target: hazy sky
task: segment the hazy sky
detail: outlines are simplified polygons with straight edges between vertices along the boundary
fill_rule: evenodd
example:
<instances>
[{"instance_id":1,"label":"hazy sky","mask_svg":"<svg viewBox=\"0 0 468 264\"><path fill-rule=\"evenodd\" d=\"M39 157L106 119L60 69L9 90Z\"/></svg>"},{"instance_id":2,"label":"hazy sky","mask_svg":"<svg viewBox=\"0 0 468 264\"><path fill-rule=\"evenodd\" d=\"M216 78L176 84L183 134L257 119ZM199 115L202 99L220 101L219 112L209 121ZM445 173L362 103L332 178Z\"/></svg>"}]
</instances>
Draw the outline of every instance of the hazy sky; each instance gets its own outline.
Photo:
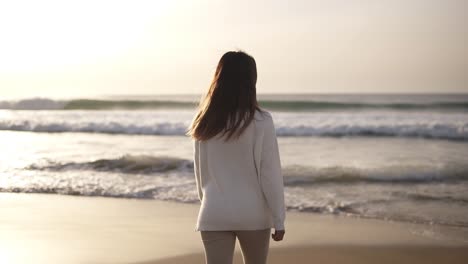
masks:
<instances>
[{"instance_id":1,"label":"hazy sky","mask_svg":"<svg viewBox=\"0 0 468 264\"><path fill-rule=\"evenodd\" d=\"M1 98L18 97L69 97L111 94L201 93L206 91L219 58L224 52L240 48L256 58L259 75L257 93L309 92L314 93L387 92L468 92L468 0L329 0L325 1L303 0L238 0L98 1L4 1L0 2L0 94Z\"/></svg>"}]
</instances>

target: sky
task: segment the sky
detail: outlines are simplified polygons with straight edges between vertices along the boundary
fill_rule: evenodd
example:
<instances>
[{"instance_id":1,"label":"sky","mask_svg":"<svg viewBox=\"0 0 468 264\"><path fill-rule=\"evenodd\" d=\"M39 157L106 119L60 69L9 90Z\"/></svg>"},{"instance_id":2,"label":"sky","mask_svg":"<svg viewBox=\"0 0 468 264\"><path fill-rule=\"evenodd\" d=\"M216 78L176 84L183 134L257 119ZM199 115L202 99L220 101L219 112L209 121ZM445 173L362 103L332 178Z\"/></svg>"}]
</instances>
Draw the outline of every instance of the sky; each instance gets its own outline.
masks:
<instances>
[{"instance_id":1,"label":"sky","mask_svg":"<svg viewBox=\"0 0 468 264\"><path fill-rule=\"evenodd\" d=\"M0 98L48 97L88 97L99 95L203 93L207 91L219 58L227 51L240 49L250 54L256 59L258 70L257 93L427 93L468 92L468 0L331 0L324 1L306 0L238 0L234 1L220 0L86 1L26 1L0 1Z\"/></svg>"}]
</instances>

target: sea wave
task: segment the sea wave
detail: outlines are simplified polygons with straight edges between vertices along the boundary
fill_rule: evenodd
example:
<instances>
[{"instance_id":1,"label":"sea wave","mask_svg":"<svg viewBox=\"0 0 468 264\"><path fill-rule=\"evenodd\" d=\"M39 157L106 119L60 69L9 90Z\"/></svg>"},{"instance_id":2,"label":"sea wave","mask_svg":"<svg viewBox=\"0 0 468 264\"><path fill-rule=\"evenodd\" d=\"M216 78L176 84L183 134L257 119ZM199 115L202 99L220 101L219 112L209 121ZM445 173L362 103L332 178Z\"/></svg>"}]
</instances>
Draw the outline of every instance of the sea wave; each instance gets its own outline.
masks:
<instances>
[{"instance_id":1,"label":"sea wave","mask_svg":"<svg viewBox=\"0 0 468 264\"><path fill-rule=\"evenodd\" d=\"M198 103L194 101L162 100L119 100L85 99L57 100L46 98L31 98L13 101L0 101L0 109L27 110L101 110L124 109L128 110L143 109L194 109ZM361 110L370 109L377 110L381 109L404 110L415 110L422 111L426 110L433 111L468 111L468 102L438 102L416 103L375 103L353 102L315 101L303 101L299 100L289 101L265 100L259 100L259 106L276 111L311 111L334 110Z\"/></svg>"},{"instance_id":2,"label":"sea wave","mask_svg":"<svg viewBox=\"0 0 468 264\"><path fill-rule=\"evenodd\" d=\"M359 188L366 191L362 192L350 191L351 186L337 184L329 185L312 186L291 184L286 180L285 189L285 202L287 210L317 213L353 215L355 216L391 220L415 222L427 224L440 224L452 226L467 227L466 217L457 218L419 215L418 206L430 203L439 207L452 206L466 211L467 199L461 187L461 192L445 193L436 186L430 190L440 190L429 195L411 185L393 185L389 187L405 190L390 192L380 184L374 185L356 185L351 188ZM0 192L33 193L40 193L85 196L90 196L171 201L186 203L199 203L197 191L193 173L176 173L167 170L167 174L138 174L97 172L78 170L77 171L57 172L54 167L51 172L43 170L31 177L28 173L11 176L3 175L4 180L0 186ZM409 215L397 213L401 210L399 202L410 203L415 213ZM284 176L287 180L291 176ZM458 182L455 186L462 186ZM331 193L326 190L331 189Z\"/></svg>"},{"instance_id":3,"label":"sea wave","mask_svg":"<svg viewBox=\"0 0 468 264\"><path fill-rule=\"evenodd\" d=\"M174 157L164 156L138 155L127 155L112 159L100 159L84 162L57 162L49 160L45 160L40 164L32 164L26 167L27 170L46 170L55 171L78 170L89 170L113 172L128 173L136 173L143 174L160 173L172 171L188 171L193 170L193 162L191 161Z\"/></svg>"},{"instance_id":4,"label":"sea wave","mask_svg":"<svg viewBox=\"0 0 468 264\"><path fill-rule=\"evenodd\" d=\"M451 163L443 167L439 164L420 166L399 165L382 167L373 169L341 166L324 167L289 165L283 167L285 190L285 202L288 210L306 212L340 214L391 220L416 222L428 224L440 224L463 227L468 225L467 217L456 213L452 217L441 214L422 214L421 210L431 206L438 208L450 207L454 210L466 210L468 203L466 192L468 185L468 165ZM70 195L163 200L185 203L199 203L192 160L163 155L159 156L145 155L123 155L104 159L86 160L78 162L70 161L39 160L35 163L1 174L0 192L42 193ZM401 214L402 207L411 210Z\"/></svg>"},{"instance_id":5,"label":"sea wave","mask_svg":"<svg viewBox=\"0 0 468 264\"><path fill-rule=\"evenodd\" d=\"M316 184L332 183L337 184L364 183L377 183L381 184L390 183L403 183L407 184L416 183L468 181L468 165L448 165L444 168L409 166L390 166L373 169L341 166L321 167L313 167L294 165L289 165L282 168L282 172L284 176L284 182L286 186L304 186ZM80 162L59 162L48 160L44 160L38 164L31 164L23 169L30 170L54 171L87 170L106 172L116 172L126 174L157 174L170 172L181 173L178 175L185 175L193 172L194 165L192 160L183 159L175 157L165 156L137 155L126 155L109 159L102 159Z\"/></svg>"},{"instance_id":6,"label":"sea wave","mask_svg":"<svg viewBox=\"0 0 468 264\"><path fill-rule=\"evenodd\" d=\"M390 166L370 169L362 168L341 166L321 167L307 167L296 165L290 165L282 169L285 178L284 183L288 186L303 186L321 184L345 184L362 183L393 184L395 183L408 184L446 182L453 182L468 181L468 165L451 165L441 168L430 167L406 166L402 165L398 166Z\"/></svg>"},{"instance_id":7,"label":"sea wave","mask_svg":"<svg viewBox=\"0 0 468 264\"><path fill-rule=\"evenodd\" d=\"M385 137L401 137L456 140L464 141L468 140L468 120L462 120L451 122L438 122L434 120L417 120L405 122L401 120L389 120L387 124L381 121L377 122L374 120L359 120L355 122L348 120L334 120L332 116L326 123L322 123L318 122L314 124L312 119L306 124L298 124L282 122L277 122L276 127L276 135L282 137L306 137L310 136L329 137L362 136ZM61 120L46 119L38 120L16 118L18 119L0 119L0 130L24 131L57 133L64 132L96 133L138 135L167 135L184 136L189 125L187 121L160 121L150 120L145 123L143 119L130 121L126 120L122 121L118 120L83 120L79 119Z\"/></svg>"}]
</instances>

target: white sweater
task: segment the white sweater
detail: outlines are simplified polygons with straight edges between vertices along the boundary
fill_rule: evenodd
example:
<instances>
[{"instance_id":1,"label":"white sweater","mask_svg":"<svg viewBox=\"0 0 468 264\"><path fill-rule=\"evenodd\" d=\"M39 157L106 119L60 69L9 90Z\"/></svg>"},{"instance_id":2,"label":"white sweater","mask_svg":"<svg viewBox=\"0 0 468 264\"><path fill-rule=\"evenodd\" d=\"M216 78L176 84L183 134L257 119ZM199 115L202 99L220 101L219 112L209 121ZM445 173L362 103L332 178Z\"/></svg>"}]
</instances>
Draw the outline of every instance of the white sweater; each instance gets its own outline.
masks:
<instances>
[{"instance_id":1,"label":"white sweater","mask_svg":"<svg viewBox=\"0 0 468 264\"><path fill-rule=\"evenodd\" d=\"M279 151L273 119L270 113L263 114L256 110L254 118L238 139L231 138L229 142L223 142L219 135L206 141L193 140L194 146L194 169L198 194L201 204L196 225L196 231L222 230L254 230L272 228L279 230L284 230L285 213L284 190Z\"/></svg>"}]
</instances>

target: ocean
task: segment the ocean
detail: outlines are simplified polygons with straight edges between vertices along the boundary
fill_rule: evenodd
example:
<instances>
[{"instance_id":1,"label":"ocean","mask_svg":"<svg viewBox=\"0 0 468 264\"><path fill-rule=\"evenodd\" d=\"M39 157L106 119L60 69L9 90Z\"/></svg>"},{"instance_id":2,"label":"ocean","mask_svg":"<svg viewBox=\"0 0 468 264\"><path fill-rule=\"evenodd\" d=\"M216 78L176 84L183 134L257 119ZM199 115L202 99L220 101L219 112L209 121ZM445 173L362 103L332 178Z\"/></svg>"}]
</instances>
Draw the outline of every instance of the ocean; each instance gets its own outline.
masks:
<instances>
[{"instance_id":1,"label":"ocean","mask_svg":"<svg viewBox=\"0 0 468 264\"><path fill-rule=\"evenodd\" d=\"M259 105L272 113L278 138L285 186L285 197L288 210L306 213L330 214L416 223L426 226L446 226L456 228L468 242L468 94L258 94ZM168 200L183 203L198 203L193 170L193 152L191 139L184 135L195 113L196 105L202 95L126 95L63 100L42 98L32 98L13 101L0 100L0 192L40 193L144 199Z\"/></svg>"}]
</instances>

